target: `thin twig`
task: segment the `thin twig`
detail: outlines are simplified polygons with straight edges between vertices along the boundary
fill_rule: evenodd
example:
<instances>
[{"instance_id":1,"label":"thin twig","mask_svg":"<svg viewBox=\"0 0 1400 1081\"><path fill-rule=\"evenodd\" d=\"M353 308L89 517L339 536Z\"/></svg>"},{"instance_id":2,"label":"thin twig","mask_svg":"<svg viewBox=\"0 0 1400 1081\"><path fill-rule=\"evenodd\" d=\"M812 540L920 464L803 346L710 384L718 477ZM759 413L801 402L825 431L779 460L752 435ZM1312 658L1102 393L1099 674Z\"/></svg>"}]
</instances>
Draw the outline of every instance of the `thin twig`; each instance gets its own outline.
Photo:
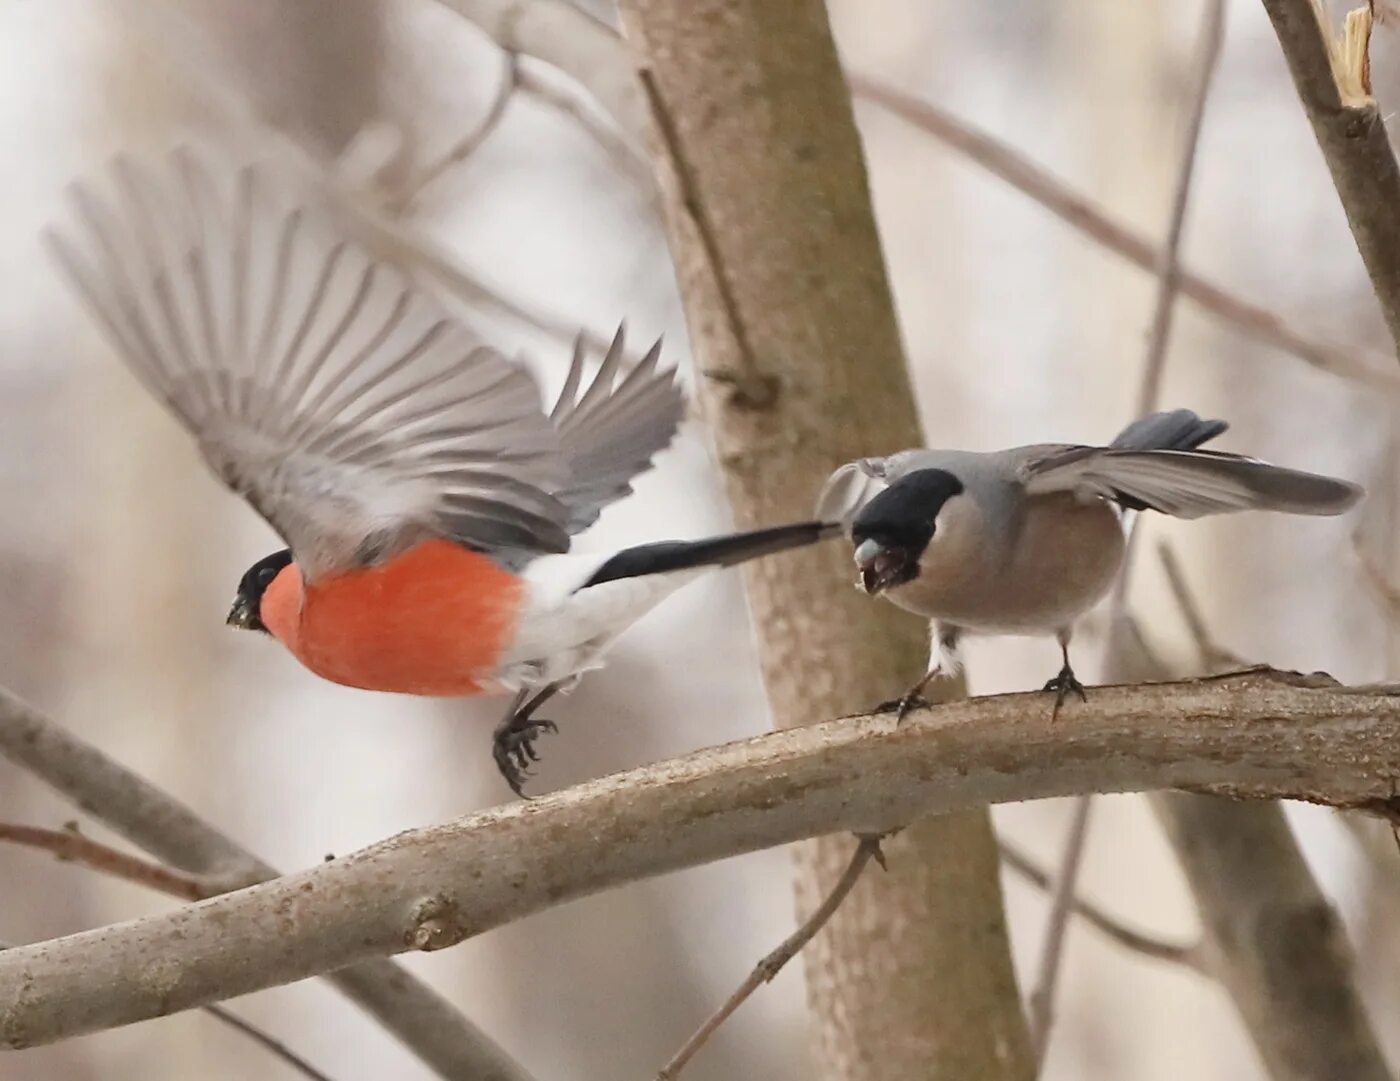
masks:
<instances>
[{"instance_id":1,"label":"thin twig","mask_svg":"<svg viewBox=\"0 0 1400 1081\"><path fill-rule=\"evenodd\" d=\"M1093 202L1007 144L975 128L937 106L914 97L868 76L849 72L848 79L859 100L870 101L955 150L1032 199L1084 235L1142 269L1153 272L1161 261L1160 251L1150 240L1113 220ZM1400 378L1394 371L1394 357L1321 339L1292 326L1279 313L1246 300L1186 269L1180 275L1181 293L1251 337L1289 353L1315 367L1394 394L1400 393Z\"/></svg>"},{"instance_id":2,"label":"thin twig","mask_svg":"<svg viewBox=\"0 0 1400 1081\"><path fill-rule=\"evenodd\" d=\"M292 1068L313 1081L332 1081L329 1077L277 1039L219 1005L204 1006L204 1011L232 1029L251 1039Z\"/></svg>"},{"instance_id":3,"label":"thin twig","mask_svg":"<svg viewBox=\"0 0 1400 1081\"><path fill-rule=\"evenodd\" d=\"M1357 533L1352 536L1353 551L1368 582L1392 615L1400 614L1400 587L1390 580L1383 569L1367 549L1361 536Z\"/></svg>"},{"instance_id":4,"label":"thin twig","mask_svg":"<svg viewBox=\"0 0 1400 1081\"><path fill-rule=\"evenodd\" d=\"M1154 959L1183 965L1201 973L1207 973L1198 945L1166 941L1134 929L1100 907L1076 894L1071 900L1072 913L1124 948ZM1010 869L1044 892L1050 892L1055 881L1048 871L1010 842L999 839L998 846L1001 860Z\"/></svg>"},{"instance_id":5,"label":"thin twig","mask_svg":"<svg viewBox=\"0 0 1400 1081\"><path fill-rule=\"evenodd\" d=\"M1053 1003L1069 916L1072 908L1076 882L1086 844L1092 797L1084 796L1077 799L1060 871L1057 876L1036 981L1028 1002L1030 1035L1033 1053L1038 1064L1043 1063L1053 1022Z\"/></svg>"},{"instance_id":6,"label":"thin twig","mask_svg":"<svg viewBox=\"0 0 1400 1081\"><path fill-rule=\"evenodd\" d=\"M670 1081L677 1076L690 1060L734 1011L763 983L771 982L781 970L817 933L831 918L859 879L867 864L873 859L883 863L880 853L880 837L862 835L848 865L825 899L800 927L774 950L763 958L733 993L696 1031L658 1073L656 1081Z\"/></svg>"},{"instance_id":7,"label":"thin twig","mask_svg":"<svg viewBox=\"0 0 1400 1081\"><path fill-rule=\"evenodd\" d=\"M575 123L586 132L622 172L628 175L644 188L652 205L659 209L659 195L654 174L640 148L627 139L621 131L602 118L577 95L566 91L534 71L531 65L522 62L517 69L517 89Z\"/></svg>"},{"instance_id":8,"label":"thin twig","mask_svg":"<svg viewBox=\"0 0 1400 1081\"><path fill-rule=\"evenodd\" d=\"M57 830L0 822L0 841L49 852L61 861L70 861L100 872L186 900L199 900L221 891L209 886L198 876L177 871L161 864L136 857L90 839L78 832L76 824Z\"/></svg>"},{"instance_id":9,"label":"thin twig","mask_svg":"<svg viewBox=\"0 0 1400 1081\"><path fill-rule=\"evenodd\" d=\"M476 128L448 149L443 155L423 169L421 173L408 181L396 195L385 203L385 209L392 214L402 215L410 213L423 192L448 172L472 156L500 125L515 91L519 86L520 73L518 55L506 50L503 55L503 70L497 89L485 114Z\"/></svg>"},{"instance_id":10,"label":"thin twig","mask_svg":"<svg viewBox=\"0 0 1400 1081\"><path fill-rule=\"evenodd\" d=\"M1168 580L1169 587L1187 624L1188 630L1198 653L1203 671L1211 672L1252 667L1253 663L1217 643L1210 634L1199 606L1186 581L1185 576L1174 551L1168 543L1164 541L1158 545L1158 553Z\"/></svg>"},{"instance_id":11,"label":"thin twig","mask_svg":"<svg viewBox=\"0 0 1400 1081\"><path fill-rule=\"evenodd\" d=\"M572 348L579 331L577 322L545 309L537 309L505 294L478 270L464 267L458 257L408 223L391 219L378 205L379 192L350 190L335 178L330 162L300 134L285 127L281 116L244 91L235 66L210 39L208 34L178 0L109 0L134 27L148 35L164 56L179 66L189 82L234 132L250 130L258 134L259 151L274 154L286 166L317 185L333 201L348 228L378 256L427 281L450 305L496 313ZM582 335L585 346L596 357L605 354L609 339L586 330ZM551 7L566 10L571 6L559 2Z\"/></svg>"},{"instance_id":12,"label":"thin twig","mask_svg":"<svg viewBox=\"0 0 1400 1081\"><path fill-rule=\"evenodd\" d=\"M183 804L71 734L0 687L0 755L32 774L150 854L200 878L211 893L277 876L277 871L196 816ZM446 999L397 964L384 958L367 958L349 967L337 966L326 978L396 1037L441 1077L458 1081L487 1077L531 1081L531 1076Z\"/></svg>"},{"instance_id":13,"label":"thin twig","mask_svg":"<svg viewBox=\"0 0 1400 1081\"><path fill-rule=\"evenodd\" d=\"M1158 285L1138 398L1138 416L1146 415L1158 407L1172 323L1180 282L1180 248L1206 105L1223 38L1225 0L1206 0L1195 56L1187 127L1179 155L1166 238L1157 261ZM1054 997L1071 908L1086 846L1087 830L1092 796L1082 796L1075 807L1070 834L1054 892L1044 940L1037 982L1029 1000L1031 1041L1037 1063L1043 1066L1053 1020ZM1113 592L1105 668L1116 667L1113 654L1125 626L1129 583L1140 534L1140 519L1135 516L1130 528L1123 563Z\"/></svg>"},{"instance_id":14,"label":"thin twig","mask_svg":"<svg viewBox=\"0 0 1400 1081\"><path fill-rule=\"evenodd\" d=\"M1150 332L1144 374L1139 397L1139 416L1151 412L1159 401L1165 359L1180 278L1180 248L1207 99L1223 41L1225 7L1224 0L1206 0L1205 11L1196 47L1194 79L1190 99L1190 114L1175 181L1169 227L1157 267L1158 284L1154 317Z\"/></svg>"}]
</instances>

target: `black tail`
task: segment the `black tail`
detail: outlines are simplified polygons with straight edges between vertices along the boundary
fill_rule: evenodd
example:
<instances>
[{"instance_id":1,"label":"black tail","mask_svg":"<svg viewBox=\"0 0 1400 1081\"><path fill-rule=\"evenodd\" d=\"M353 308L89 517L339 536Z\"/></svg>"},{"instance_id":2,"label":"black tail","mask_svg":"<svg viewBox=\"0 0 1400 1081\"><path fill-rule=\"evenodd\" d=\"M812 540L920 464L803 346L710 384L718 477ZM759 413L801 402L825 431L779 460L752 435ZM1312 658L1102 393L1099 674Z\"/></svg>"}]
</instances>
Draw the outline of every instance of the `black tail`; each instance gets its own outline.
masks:
<instances>
[{"instance_id":1,"label":"black tail","mask_svg":"<svg viewBox=\"0 0 1400 1081\"><path fill-rule=\"evenodd\" d=\"M814 543L842 532L839 523L809 521L764 529L725 535L693 541L667 541L642 545L621 551L605 562L580 589L620 579L677 571L701 566L731 566L762 556Z\"/></svg>"},{"instance_id":2,"label":"black tail","mask_svg":"<svg viewBox=\"0 0 1400 1081\"><path fill-rule=\"evenodd\" d=\"M1203 420L1191 410L1179 409L1174 411L1154 413L1136 420L1121 432L1110 445L1114 450L1193 450L1226 431L1229 424L1220 420Z\"/></svg>"}]
</instances>

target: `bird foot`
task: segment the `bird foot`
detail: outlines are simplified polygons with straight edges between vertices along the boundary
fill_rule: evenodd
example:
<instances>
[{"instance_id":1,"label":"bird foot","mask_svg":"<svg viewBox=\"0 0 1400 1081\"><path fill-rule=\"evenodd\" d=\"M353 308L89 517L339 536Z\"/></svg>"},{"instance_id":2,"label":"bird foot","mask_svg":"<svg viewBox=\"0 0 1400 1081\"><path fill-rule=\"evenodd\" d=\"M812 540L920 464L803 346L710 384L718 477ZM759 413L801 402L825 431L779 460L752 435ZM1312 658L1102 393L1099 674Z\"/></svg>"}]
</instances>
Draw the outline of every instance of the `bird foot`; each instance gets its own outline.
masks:
<instances>
[{"instance_id":1,"label":"bird foot","mask_svg":"<svg viewBox=\"0 0 1400 1081\"><path fill-rule=\"evenodd\" d=\"M1052 716L1052 721L1057 717L1065 701L1072 692L1082 701L1087 702L1087 698L1084 686L1077 679L1071 667L1067 663L1055 677L1046 682L1043 688L1045 692L1054 691L1056 695L1055 704Z\"/></svg>"},{"instance_id":2,"label":"bird foot","mask_svg":"<svg viewBox=\"0 0 1400 1081\"><path fill-rule=\"evenodd\" d=\"M534 740L546 733L557 733L559 727L552 721L516 715L498 727L493 737L493 757L500 772L513 792L519 797L527 799L523 791L523 784L530 774L529 768L531 764L539 761L539 755L534 746Z\"/></svg>"},{"instance_id":3,"label":"bird foot","mask_svg":"<svg viewBox=\"0 0 1400 1081\"><path fill-rule=\"evenodd\" d=\"M873 709L871 713L885 713L894 712L896 716L896 724L902 721L906 715L914 709L926 707L932 704L922 695L923 683L901 696L881 703Z\"/></svg>"}]
</instances>

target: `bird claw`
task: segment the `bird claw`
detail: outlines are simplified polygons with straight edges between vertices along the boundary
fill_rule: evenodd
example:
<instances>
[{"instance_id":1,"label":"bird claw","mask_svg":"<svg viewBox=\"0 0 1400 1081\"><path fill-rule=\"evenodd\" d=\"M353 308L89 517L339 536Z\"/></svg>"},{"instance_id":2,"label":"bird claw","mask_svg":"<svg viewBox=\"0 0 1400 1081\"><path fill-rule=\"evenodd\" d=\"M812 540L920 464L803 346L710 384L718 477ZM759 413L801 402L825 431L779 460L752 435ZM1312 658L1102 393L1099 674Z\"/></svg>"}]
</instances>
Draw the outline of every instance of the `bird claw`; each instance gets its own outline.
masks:
<instances>
[{"instance_id":1,"label":"bird claw","mask_svg":"<svg viewBox=\"0 0 1400 1081\"><path fill-rule=\"evenodd\" d=\"M910 691L900 697L882 702L870 712L875 713L885 713L894 712L896 716L896 724L902 721L906 715L914 709L926 707L930 705L929 701L921 694L921 687Z\"/></svg>"},{"instance_id":2,"label":"bird claw","mask_svg":"<svg viewBox=\"0 0 1400 1081\"><path fill-rule=\"evenodd\" d=\"M522 798L528 798L523 791L523 783L530 775L530 765L540 761L540 757L534 746L534 740L546 733L558 733L558 726L550 720L525 717L515 717L497 731L493 738L493 756L499 771L515 795Z\"/></svg>"},{"instance_id":3,"label":"bird claw","mask_svg":"<svg viewBox=\"0 0 1400 1081\"><path fill-rule=\"evenodd\" d=\"M1055 691L1056 695L1055 705L1052 714L1052 721L1057 717L1065 701L1072 692L1083 702L1087 702L1087 695L1084 687L1076 677L1071 667L1067 663L1055 677L1047 681L1043 688L1044 692Z\"/></svg>"}]
</instances>

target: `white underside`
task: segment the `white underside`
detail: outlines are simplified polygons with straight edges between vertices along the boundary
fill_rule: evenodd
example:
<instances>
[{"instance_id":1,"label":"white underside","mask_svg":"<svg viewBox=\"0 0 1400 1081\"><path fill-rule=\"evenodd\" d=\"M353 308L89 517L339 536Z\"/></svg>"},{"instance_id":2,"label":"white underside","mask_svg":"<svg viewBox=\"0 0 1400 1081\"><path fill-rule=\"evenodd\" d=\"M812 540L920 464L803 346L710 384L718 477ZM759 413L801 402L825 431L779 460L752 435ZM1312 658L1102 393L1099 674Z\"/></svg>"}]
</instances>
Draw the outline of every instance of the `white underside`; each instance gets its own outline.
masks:
<instances>
[{"instance_id":1,"label":"white underside","mask_svg":"<svg viewBox=\"0 0 1400 1081\"><path fill-rule=\"evenodd\" d=\"M625 630L673 592L704 573L707 568L697 568L669 573L622 579L579 589L613 553L543 556L531 562L523 572L527 593L512 647L503 657L493 679L503 690L516 691L557 682L601 666L606 650Z\"/></svg>"}]
</instances>

